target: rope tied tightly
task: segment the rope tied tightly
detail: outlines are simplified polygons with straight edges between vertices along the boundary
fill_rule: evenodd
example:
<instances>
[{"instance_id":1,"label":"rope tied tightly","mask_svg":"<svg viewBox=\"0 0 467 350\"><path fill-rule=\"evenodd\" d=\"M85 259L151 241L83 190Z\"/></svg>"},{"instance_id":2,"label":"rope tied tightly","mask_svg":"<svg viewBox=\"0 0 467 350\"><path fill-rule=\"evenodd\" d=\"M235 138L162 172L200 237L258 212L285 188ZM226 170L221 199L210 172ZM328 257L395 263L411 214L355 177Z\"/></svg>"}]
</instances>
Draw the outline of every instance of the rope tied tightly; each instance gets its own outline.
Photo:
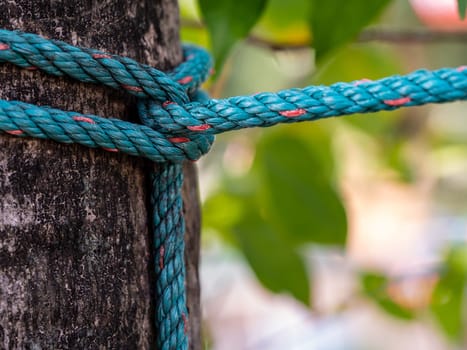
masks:
<instances>
[{"instance_id":1,"label":"rope tied tightly","mask_svg":"<svg viewBox=\"0 0 467 350\"><path fill-rule=\"evenodd\" d=\"M402 107L467 99L467 67L446 68L435 71L420 70L404 76L394 76L375 81L364 80L348 83L339 83L329 86L311 86L301 89L291 89L273 93L265 92L250 96L239 96L220 100L207 98L198 88L209 75L212 60L206 52L194 46L184 45L184 62L172 71L164 73L152 67L138 63L128 58L109 54L92 49L78 48L63 42L46 39L37 35L15 31L0 30L0 62L8 62L30 70L38 69L55 76L68 76L83 82L102 84L137 96L139 114L144 126L119 120L67 111L15 101L0 100L0 130L11 135L55 140L64 143L76 143L113 152L123 152L162 163L160 172L152 174L152 224L153 228L156 276L156 309L157 345L159 349L184 349L188 348L187 323L188 315L185 298L185 271L183 257L184 250L181 187L183 180L181 164L182 160L196 160L209 151L215 134L243 128L271 126L275 124L314 120L327 117L394 109Z\"/></svg>"}]
</instances>

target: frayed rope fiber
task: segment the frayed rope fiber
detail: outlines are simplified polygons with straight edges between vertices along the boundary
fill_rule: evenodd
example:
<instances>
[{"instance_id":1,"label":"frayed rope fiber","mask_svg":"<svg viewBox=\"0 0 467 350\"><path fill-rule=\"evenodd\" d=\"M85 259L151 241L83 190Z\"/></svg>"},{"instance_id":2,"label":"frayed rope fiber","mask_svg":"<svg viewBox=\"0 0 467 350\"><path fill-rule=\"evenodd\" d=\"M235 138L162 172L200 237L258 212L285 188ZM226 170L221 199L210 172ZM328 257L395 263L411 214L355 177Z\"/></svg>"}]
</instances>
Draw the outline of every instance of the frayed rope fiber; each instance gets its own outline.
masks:
<instances>
[{"instance_id":1,"label":"frayed rope fiber","mask_svg":"<svg viewBox=\"0 0 467 350\"><path fill-rule=\"evenodd\" d=\"M128 58L105 53L94 49L79 48L60 41L46 39L38 35L16 31L0 30L0 62L8 62L29 70L38 69L55 76L68 76L83 82L98 84L125 91L138 97L138 110L143 125L113 119L67 111L15 101L0 100L0 130L11 135L55 140L64 143L77 143L90 147L144 157L161 164L160 171L152 175L152 192L151 196L156 276L156 308L157 348L163 350L188 348L188 312L186 306L184 252L184 226L181 191L183 176L181 162L185 160L196 160L209 151L215 134L243 128L266 127L281 123L308 121L334 116L390 110L403 107L467 99L467 66L440 69L436 71L420 70L404 76L393 76L375 81L364 80L347 83L339 83L329 86L316 86L221 99L210 99L197 89L209 75L211 68L211 58L204 50L190 45L183 46L184 62L172 71L166 73Z\"/></svg>"}]
</instances>

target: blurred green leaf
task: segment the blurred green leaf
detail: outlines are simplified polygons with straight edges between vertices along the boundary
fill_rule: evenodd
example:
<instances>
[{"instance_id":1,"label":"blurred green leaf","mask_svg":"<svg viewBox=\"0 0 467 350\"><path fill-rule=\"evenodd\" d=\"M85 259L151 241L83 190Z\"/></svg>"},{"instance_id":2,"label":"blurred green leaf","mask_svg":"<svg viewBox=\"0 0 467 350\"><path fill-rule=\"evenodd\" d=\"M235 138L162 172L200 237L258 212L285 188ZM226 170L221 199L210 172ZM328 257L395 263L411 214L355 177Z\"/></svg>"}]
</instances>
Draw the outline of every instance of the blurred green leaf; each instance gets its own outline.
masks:
<instances>
[{"instance_id":1,"label":"blurred green leaf","mask_svg":"<svg viewBox=\"0 0 467 350\"><path fill-rule=\"evenodd\" d=\"M268 220L272 222L280 233L282 238L295 244L312 243L339 245L345 245L347 227L346 214L341 200L332 186L330 175L327 170L306 144L298 138L282 133L276 132L262 139L258 146L255 165L259 172L259 189L261 205Z\"/></svg>"},{"instance_id":2,"label":"blurred green leaf","mask_svg":"<svg viewBox=\"0 0 467 350\"><path fill-rule=\"evenodd\" d=\"M369 273L364 273L360 276L361 278L361 282L365 292L369 295L373 296L374 295L380 295L385 288L387 283L387 278L384 276L376 273L368 272Z\"/></svg>"},{"instance_id":3,"label":"blurred green leaf","mask_svg":"<svg viewBox=\"0 0 467 350\"><path fill-rule=\"evenodd\" d=\"M373 273L363 273L360 277L361 284L363 288L363 291L368 298L373 301L381 308L387 313L393 316L401 319L410 320L414 318L415 316L413 312L399 305L392 300L387 293L388 281L386 277L379 274Z\"/></svg>"},{"instance_id":4,"label":"blurred green leaf","mask_svg":"<svg viewBox=\"0 0 467 350\"><path fill-rule=\"evenodd\" d=\"M447 266L461 279L467 279L467 245L460 245L458 246L454 246L450 251L446 260Z\"/></svg>"},{"instance_id":5,"label":"blurred green leaf","mask_svg":"<svg viewBox=\"0 0 467 350\"><path fill-rule=\"evenodd\" d=\"M434 291L430 307L432 312L445 334L451 339L455 341L459 341L463 333L463 302L464 282L455 277L450 276L446 278L442 278L439 282Z\"/></svg>"},{"instance_id":6,"label":"blurred green leaf","mask_svg":"<svg viewBox=\"0 0 467 350\"><path fill-rule=\"evenodd\" d=\"M453 341L457 342L461 341L464 333L464 329L466 310L465 300L464 296L466 287L467 277L467 245L453 247L446 256L444 270L438 283L434 291L432 301L430 308L432 312L445 334Z\"/></svg>"},{"instance_id":7,"label":"blurred green leaf","mask_svg":"<svg viewBox=\"0 0 467 350\"><path fill-rule=\"evenodd\" d=\"M330 0L326 1L316 0L311 0L312 7L311 9L310 24L313 38L312 45L316 52L316 58L318 62L331 51L351 41L358 35L360 31L379 15L382 11L392 0L344 0Z\"/></svg>"},{"instance_id":8,"label":"blurred green leaf","mask_svg":"<svg viewBox=\"0 0 467 350\"><path fill-rule=\"evenodd\" d=\"M458 0L458 7L459 15L461 19L465 19L467 6L467 0Z\"/></svg>"},{"instance_id":9,"label":"blurred green leaf","mask_svg":"<svg viewBox=\"0 0 467 350\"><path fill-rule=\"evenodd\" d=\"M244 214L244 207L242 202L242 198L230 194L224 191L215 194L206 199L206 200L203 204L203 218L202 223L204 229L209 228L216 230L226 241L231 242L232 240L231 233L232 227L238 223Z\"/></svg>"},{"instance_id":10,"label":"blurred green leaf","mask_svg":"<svg viewBox=\"0 0 467 350\"><path fill-rule=\"evenodd\" d=\"M278 235L274 228L262 219L258 211L256 206L248 207L248 213L233 229L241 249L260 282L266 287L274 292L287 292L300 301L308 305L310 304L310 292L308 276L302 259L292 247Z\"/></svg>"},{"instance_id":11,"label":"blurred green leaf","mask_svg":"<svg viewBox=\"0 0 467 350\"><path fill-rule=\"evenodd\" d=\"M200 46L207 47L208 45L208 38L207 31L203 28L194 28L187 26L189 27L181 27L180 30L180 34L183 42L187 42L196 44Z\"/></svg>"},{"instance_id":12,"label":"blurred green leaf","mask_svg":"<svg viewBox=\"0 0 467 350\"><path fill-rule=\"evenodd\" d=\"M335 167L335 156L332 150L332 140L334 128L336 120L329 119L318 122L308 123L300 123L284 126L281 130L277 129L277 132L284 133L286 137L297 139L305 145L306 144L308 150L312 155L319 166L321 176L331 183L334 177Z\"/></svg>"},{"instance_id":13,"label":"blurred green leaf","mask_svg":"<svg viewBox=\"0 0 467 350\"><path fill-rule=\"evenodd\" d=\"M257 199L257 191L247 183L253 183L255 175L251 173L240 179L225 179L222 190L208 198L203 205L203 227L213 229L220 234L226 242L238 247L244 255L259 281L267 288L273 292L282 292L289 293L298 300L308 305L310 301L309 279L302 259L288 242L283 240L278 233L261 215Z\"/></svg>"},{"instance_id":14,"label":"blurred green leaf","mask_svg":"<svg viewBox=\"0 0 467 350\"><path fill-rule=\"evenodd\" d=\"M383 46L373 43L369 43L364 45L358 45L348 46L339 51L333 56L333 60L326 63L313 78L313 83L332 84L338 82L349 82L364 79L380 79L386 76L401 73L402 67L398 58L398 53L392 46Z\"/></svg>"},{"instance_id":15,"label":"blurred green leaf","mask_svg":"<svg viewBox=\"0 0 467 350\"><path fill-rule=\"evenodd\" d=\"M190 19L198 21L200 20L200 16L198 6L198 0L179 0L178 3L180 15L180 18L185 19Z\"/></svg>"},{"instance_id":16,"label":"blurred green leaf","mask_svg":"<svg viewBox=\"0 0 467 350\"><path fill-rule=\"evenodd\" d=\"M383 143L384 151L383 149L384 154L383 157L387 165L393 170L397 171L398 179L406 183L410 183L416 180L415 173L412 165L409 159L407 159L405 149L406 141L405 143L403 139L398 142L397 140L392 140L388 142L386 138Z\"/></svg>"},{"instance_id":17,"label":"blurred green leaf","mask_svg":"<svg viewBox=\"0 0 467 350\"><path fill-rule=\"evenodd\" d=\"M412 320L415 318L415 314L409 310L402 307L391 300L392 299L386 298L379 298L375 300L379 306L390 315L400 319L407 320Z\"/></svg>"},{"instance_id":18,"label":"blurred green leaf","mask_svg":"<svg viewBox=\"0 0 467 350\"><path fill-rule=\"evenodd\" d=\"M307 45L310 41L311 35L308 23L310 8L310 2L301 0L269 0L267 5L261 18L254 29L254 33L260 37L277 44L300 45Z\"/></svg>"},{"instance_id":19,"label":"blurred green leaf","mask_svg":"<svg viewBox=\"0 0 467 350\"><path fill-rule=\"evenodd\" d=\"M201 13L210 35L213 53L217 68L221 67L230 50L237 41L247 36L249 32L261 15L266 5L267 0L200 0L199 2Z\"/></svg>"}]
</instances>

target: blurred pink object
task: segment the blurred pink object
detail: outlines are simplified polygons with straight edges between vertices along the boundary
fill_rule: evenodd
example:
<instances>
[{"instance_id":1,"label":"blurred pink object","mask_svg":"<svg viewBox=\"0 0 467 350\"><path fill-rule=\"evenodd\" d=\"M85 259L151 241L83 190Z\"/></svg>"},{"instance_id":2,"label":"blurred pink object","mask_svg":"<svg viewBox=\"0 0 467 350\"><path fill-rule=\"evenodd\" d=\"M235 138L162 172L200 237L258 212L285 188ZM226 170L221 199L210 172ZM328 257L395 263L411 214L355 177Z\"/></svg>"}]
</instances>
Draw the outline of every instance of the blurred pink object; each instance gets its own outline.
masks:
<instances>
[{"instance_id":1,"label":"blurred pink object","mask_svg":"<svg viewBox=\"0 0 467 350\"><path fill-rule=\"evenodd\" d=\"M467 30L467 17L462 20L460 18L457 7L457 0L410 0L411 5L420 21L431 28L444 31L463 31Z\"/></svg>"}]
</instances>

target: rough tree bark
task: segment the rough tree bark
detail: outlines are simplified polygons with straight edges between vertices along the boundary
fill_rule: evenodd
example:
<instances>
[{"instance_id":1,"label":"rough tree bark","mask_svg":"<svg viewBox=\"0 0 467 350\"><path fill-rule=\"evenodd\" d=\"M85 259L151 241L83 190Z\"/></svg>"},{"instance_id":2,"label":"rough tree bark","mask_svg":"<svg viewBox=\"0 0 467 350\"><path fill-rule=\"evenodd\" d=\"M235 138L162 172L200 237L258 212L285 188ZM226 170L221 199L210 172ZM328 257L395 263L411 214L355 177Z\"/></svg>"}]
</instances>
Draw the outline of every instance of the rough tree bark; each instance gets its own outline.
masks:
<instances>
[{"instance_id":1,"label":"rough tree bark","mask_svg":"<svg viewBox=\"0 0 467 350\"><path fill-rule=\"evenodd\" d=\"M144 160L75 145L64 145L49 141L26 140L3 135L0 139L0 349L148 349L154 345L153 302L151 296L153 269L150 234L148 230L148 173L154 165ZM93 47L109 52L128 56L164 70L178 63L181 57L178 35L178 12L176 0L115 0L111 1L25 0L0 1L0 27L33 32L82 46ZM136 121L135 99L124 94L102 87L18 69L10 65L0 65L0 98L52 106L64 109ZM184 168L187 179L184 192L187 227L188 277L191 349L200 349L199 291L197 275L199 220L195 168L189 164Z\"/></svg>"}]
</instances>

